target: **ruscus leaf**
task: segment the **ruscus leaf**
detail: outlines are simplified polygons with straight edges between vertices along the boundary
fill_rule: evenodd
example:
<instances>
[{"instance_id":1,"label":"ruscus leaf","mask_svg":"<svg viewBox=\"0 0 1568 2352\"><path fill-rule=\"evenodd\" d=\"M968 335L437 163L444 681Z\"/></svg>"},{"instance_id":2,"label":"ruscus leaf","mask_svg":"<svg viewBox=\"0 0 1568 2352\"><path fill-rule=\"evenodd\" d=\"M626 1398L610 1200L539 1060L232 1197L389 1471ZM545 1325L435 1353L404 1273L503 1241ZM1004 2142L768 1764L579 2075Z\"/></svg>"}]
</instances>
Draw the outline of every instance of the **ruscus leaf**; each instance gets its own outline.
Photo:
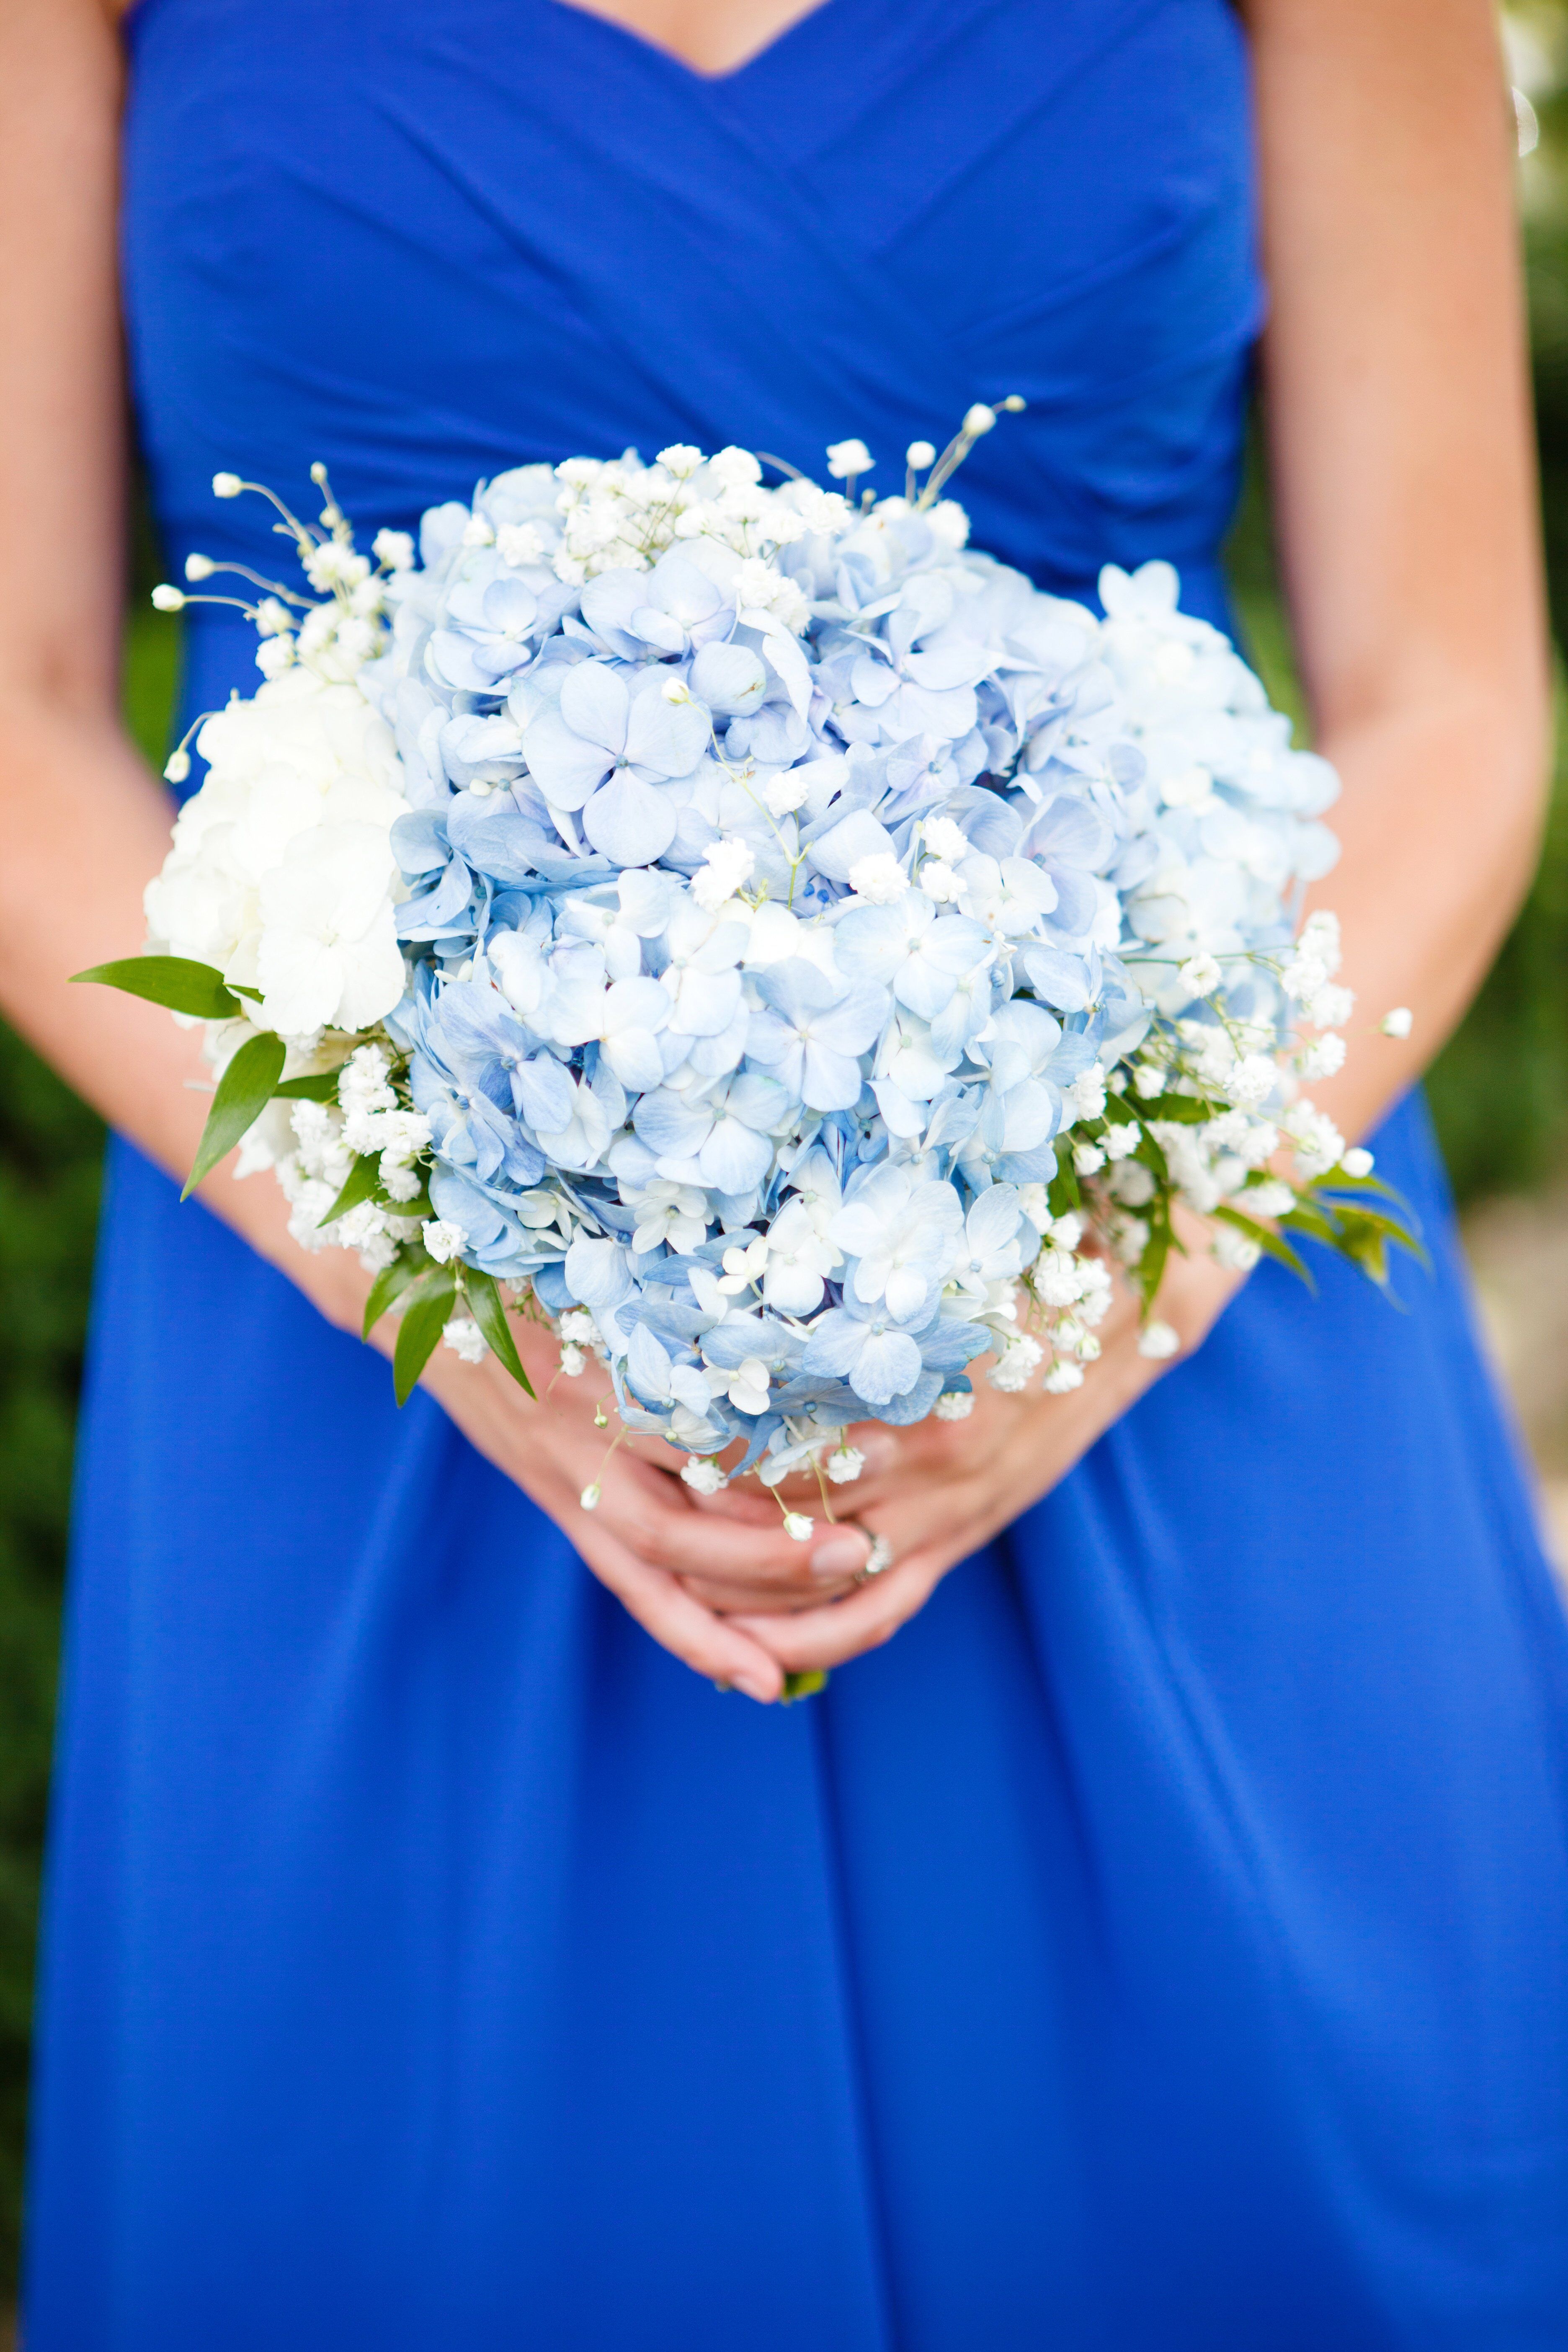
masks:
<instances>
[{"instance_id":1,"label":"ruscus leaf","mask_svg":"<svg viewBox=\"0 0 1568 2352\"><path fill-rule=\"evenodd\" d=\"M125 959L93 967L72 976L73 982L103 983L191 1017L217 1020L233 1017L239 1010L238 1001L216 968L193 960L165 955L149 955Z\"/></svg>"},{"instance_id":2,"label":"ruscus leaf","mask_svg":"<svg viewBox=\"0 0 1568 2352\"><path fill-rule=\"evenodd\" d=\"M366 1303L362 1329L362 1337L368 1340L373 1328L395 1301L413 1282L428 1270L431 1263L425 1252L416 1244L405 1248L395 1260L377 1274Z\"/></svg>"},{"instance_id":3,"label":"ruscus leaf","mask_svg":"<svg viewBox=\"0 0 1568 2352\"><path fill-rule=\"evenodd\" d=\"M442 1335L456 1295L456 1268L450 1265L436 1266L419 1280L416 1298L408 1306L400 1323L394 1358L395 1395L399 1407L405 1405Z\"/></svg>"},{"instance_id":4,"label":"ruscus leaf","mask_svg":"<svg viewBox=\"0 0 1568 2352\"><path fill-rule=\"evenodd\" d=\"M275 1089L274 1098L300 1099L329 1103L336 1101L340 1073L336 1070L282 1081Z\"/></svg>"},{"instance_id":5,"label":"ruscus leaf","mask_svg":"<svg viewBox=\"0 0 1568 2352\"><path fill-rule=\"evenodd\" d=\"M318 1229L330 1223L352 1208L371 1198L379 1182L379 1154L359 1154L336 1200L318 1222Z\"/></svg>"},{"instance_id":6,"label":"ruscus leaf","mask_svg":"<svg viewBox=\"0 0 1568 2352\"><path fill-rule=\"evenodd\" d=\"M466 1267L463 1276L463 1289L474 1318L495 1356L531 1399L536 1395L521 1362L496 1281L489 1275Z\"/></svg>"},{"instance_id":7,"label":"ruscus leaf","mask_svg":"<svg viewBox=\"0 0 1568 2352\"><path fill-rule=\"evenodd\" d=\"M270 1100L287 1055L283 1039L268 1033L258 1033L239 1046L218 1082L192 1171L181 1195L184 1200L241 1139Z\"/></svg>"}]
</instances>

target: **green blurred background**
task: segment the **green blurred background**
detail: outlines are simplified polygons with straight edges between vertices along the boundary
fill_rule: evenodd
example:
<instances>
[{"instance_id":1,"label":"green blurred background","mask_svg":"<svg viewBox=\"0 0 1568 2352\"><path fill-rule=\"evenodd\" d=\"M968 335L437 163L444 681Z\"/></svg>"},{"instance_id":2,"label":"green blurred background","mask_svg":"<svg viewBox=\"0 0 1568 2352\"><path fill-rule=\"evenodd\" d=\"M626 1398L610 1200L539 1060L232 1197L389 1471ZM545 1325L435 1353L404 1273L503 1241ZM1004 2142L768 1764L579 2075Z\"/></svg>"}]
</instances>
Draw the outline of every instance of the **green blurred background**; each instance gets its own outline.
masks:
<instances>
[{"instance_id":1,"label":"green blurred background","mask_svg":"<svg viewBox=\"0 0 1568 2352\"><path fill-rule=\"evenodd\" d=\"M76 1400L88 1301L102 1136L98 1120L0 1024L0 2295L14 2275L20 2198L31 1986ZM1542 1186L1563 1170L1568 1151L1568 782L1561 753L1547 843L1536 884L1475 1007L1430 1074L1429 1089L1456 1188L1463 1202ZM1541 0L1505 13L1505 33L1521 135L1521 186L1528 260L1544 514L1554 633L1568 646L1568 0ZM157 575L155 549L144 525L136 531L124 683L127 720L145 753L161 765L175 687L178 625L150 611L145 592ZM1297 709L1285 624L1275 591L1265 496L1254 468L1231 548L1233 575L1249 651L1280 705Z\"/></svg>"}]
</instances>

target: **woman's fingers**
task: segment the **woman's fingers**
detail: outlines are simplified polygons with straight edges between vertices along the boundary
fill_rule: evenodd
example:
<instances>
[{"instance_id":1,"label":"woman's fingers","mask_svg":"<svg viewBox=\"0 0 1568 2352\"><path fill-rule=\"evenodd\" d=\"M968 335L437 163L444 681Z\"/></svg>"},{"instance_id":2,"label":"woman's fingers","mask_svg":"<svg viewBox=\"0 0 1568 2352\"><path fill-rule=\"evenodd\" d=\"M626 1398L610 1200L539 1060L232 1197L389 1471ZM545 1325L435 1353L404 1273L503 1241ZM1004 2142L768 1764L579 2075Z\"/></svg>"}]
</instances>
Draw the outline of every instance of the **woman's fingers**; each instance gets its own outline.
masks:
<instances>
[{"instance_id":1,"label":"woman's fingers","mask_svg":"<svg viewBox=\"0 0 1568 2352\"><path fill-rule=\"evenodd\" d=\"M811 1543L794 1540L785 1531L776 1505L762 1525L694 1508L679 1482L640 1462L618 1460L606 1470L596 1517L609 1525L639 1559L671 1574L689 1574L752 1591L811 1591L814 1580Z\"/></svg>"},{"instance_id":2,"label":"woman's fingers","mask_svg":"<svg viewBox=\"0 0 1568 2352\"><path fill-rule=\"evenodd\" d=\"M590 1526L574 1533L577 1548L595 1572L652 1637L697 1673L730 1686L763 1704L778 1699L783 1690L783 1669L764 1647L731 1619L719 1617L682 1588L678 1580L638 1559L608 1530Z\"/></svg>"},{"instance_id":3,"label":"woman's fingers","mask_svg":"<svg viewBox=\"0 0 1568 2352\"><path fill-rule=\"evenodd\" d=\"M727 1622L750 1635L787 1672L826 1671L887 1641L927 1600L942 1571L934 1557L919 1554L876 1577L837 1603L814 1610L772 1616L752 1613L733 1615Z\"/></svg>"},{"instance_id":4,"label":"woman's fingers","mask_svg":"<svg viewBox=\"0 0 1568 2352\"><path fill-rule=\"evenodd\" d=\"M811 1590L781 1588L768 1592L752 1584L728 1585L691 1577L681 1577L681 1584L706 1607L725 1617L744 1617L758 1613L789 1615L842 1599L858 1588L853 1578L835 1583L814 1583Z\"/></svg>"}]
</instances>

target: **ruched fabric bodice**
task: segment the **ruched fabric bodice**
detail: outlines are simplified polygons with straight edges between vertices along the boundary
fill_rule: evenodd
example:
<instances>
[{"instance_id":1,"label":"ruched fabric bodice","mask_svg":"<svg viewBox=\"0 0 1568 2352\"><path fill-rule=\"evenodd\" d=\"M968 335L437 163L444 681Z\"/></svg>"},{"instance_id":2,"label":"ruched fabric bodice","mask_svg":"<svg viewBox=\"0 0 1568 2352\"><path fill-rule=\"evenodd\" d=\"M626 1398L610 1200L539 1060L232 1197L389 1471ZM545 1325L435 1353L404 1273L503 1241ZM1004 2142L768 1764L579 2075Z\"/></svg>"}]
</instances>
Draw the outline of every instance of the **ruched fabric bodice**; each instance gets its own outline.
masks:
<instances>
[{"instance_id":1,"label":"ruched fabric bodice","mask_svg":"<svg viewBox=\"0 0 1568 2352\"><path fill-rule=\"evenodd\" d=\"M1310 1297L1266 1263L1205 1342L1004 1537L954 1571L898 1639L787 1712L718 1694L652 1644L535 1509L419 1394L398 1414L385 1369L124 1145L111 1154L86 1404L41 1992L26 2337L35 2352L1568 2352L1568 1640L1469 1322L1440 1170L1414 1100L1373 1140L1432 1246L1395 1307L1336 1263ZM1174 560L1189 605L1218 618L1251 343L1260 320L1244 44L1224 0L833 0L718 83L555 0L143 0L130 18L123 251L137 418L172 573L192 550L279 566L260 501L213 502L219 467L305 500L315 458L367 535L518 461L739 441L820 475L826 443L862 436L891 489L910 439L942 440L973 399L1026 398L960 477L977 540L1055 589L1088 594L1101 563ZM188 625L185 717L256 683L249 630L209 607Z\"/></svg>"},{"instance_id":2,"label":"ruched fabric bodice","mask_svg":"<svg viewBox=\"0 0 1568 2352\"><path fill-rule=\"evenodd\" d=\"M619 28L550 0L145 0L133 19L124 246L133 368L157 508L174 559L266 538L259 508L213 509L211 474L230 466L285 490L319 455L354 515L405 526L423 507L521 460L741 441L821 476L825 446L855 433L872 446L879 488L899 488L907 442L944 439L973 400L1018 392L1030 407L972 457L961 479L976 541L1060 591L1090 587L1102 563L1165 556L1211 583L1234 497L1248 350L1258 322L1245 55L1225 0L830 0L736 74L710 82Z\"/></svg>"}]
</instances>

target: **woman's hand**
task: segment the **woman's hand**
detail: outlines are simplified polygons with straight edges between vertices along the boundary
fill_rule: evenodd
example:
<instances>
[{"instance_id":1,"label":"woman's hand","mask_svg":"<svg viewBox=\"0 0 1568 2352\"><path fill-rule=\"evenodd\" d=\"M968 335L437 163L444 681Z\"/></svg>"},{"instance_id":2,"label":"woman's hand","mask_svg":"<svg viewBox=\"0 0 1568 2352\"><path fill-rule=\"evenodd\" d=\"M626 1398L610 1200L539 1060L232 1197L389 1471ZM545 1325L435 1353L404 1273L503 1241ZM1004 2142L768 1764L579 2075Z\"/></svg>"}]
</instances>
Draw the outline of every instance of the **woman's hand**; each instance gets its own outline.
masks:
<instances>
[{"instance_id":1,"label":"woman's hand","mask_svg":"<svg viewBox=\"0 0 1568 2352\"><path fill-rule=\"evenodd\" d=\"M513 1321L519 1348L538 1395L531 1402L490 1356L472 1366L439 1348L422 1381L472 1444L555 1520L595 1575L654 1638L697 1672L765 1703L782 1696L784 1668L773 1650L703 1595L707 1586L777 1623L785 1612L848 1592L868 1549L865 1538L853 1538L848 1568L814 1569L811 1548L786 1536L779 1506L766 1492L738 1490L711 1500L694 1494L675 1471L644 1458L620 1433L612 1392L596 1368L572 1381L557 1373L558 1343L542 1327ZM601 1497L592 1511L580 1499L596 1483Z\"/></svg>"},{"instance_id":2,"label":"woman's hand","mask_svg":"<svg viewBox=\"0 0 1568 2352\"><path fill-rule=\"evenodd\" d=\"M859 1480L837 1492L858 1523L819 1539L812 1557L822 1567L836 1565L833 1546L848 1547L860 1527L887 1540L894 1563L839 1601L789 1614L761 1613L746 1605L731 1584L693 1576L684 1580L694 1598L734 1612L730 1619L791 1673L829 1668L884 1642L923 1606L942 1577L1051 1490L1098 1439L1179 1356L1157 1364L1138 1353L1139 1317L1124 1289L1101 1330L1103 1351L1080 1388L1065 1395L1004 1395L977 1380L974 1411L961 1423L931 1420L898 1432L875 1423L852 1433L868 1460ZM1173 1259L1159 1297L1160 1315L1179 1333L1181 1357L1193 1352L1244 1278L1217 1265L1204 1249L1194 1227L1192 1255Z\"/></svg>"}]
</instances>

